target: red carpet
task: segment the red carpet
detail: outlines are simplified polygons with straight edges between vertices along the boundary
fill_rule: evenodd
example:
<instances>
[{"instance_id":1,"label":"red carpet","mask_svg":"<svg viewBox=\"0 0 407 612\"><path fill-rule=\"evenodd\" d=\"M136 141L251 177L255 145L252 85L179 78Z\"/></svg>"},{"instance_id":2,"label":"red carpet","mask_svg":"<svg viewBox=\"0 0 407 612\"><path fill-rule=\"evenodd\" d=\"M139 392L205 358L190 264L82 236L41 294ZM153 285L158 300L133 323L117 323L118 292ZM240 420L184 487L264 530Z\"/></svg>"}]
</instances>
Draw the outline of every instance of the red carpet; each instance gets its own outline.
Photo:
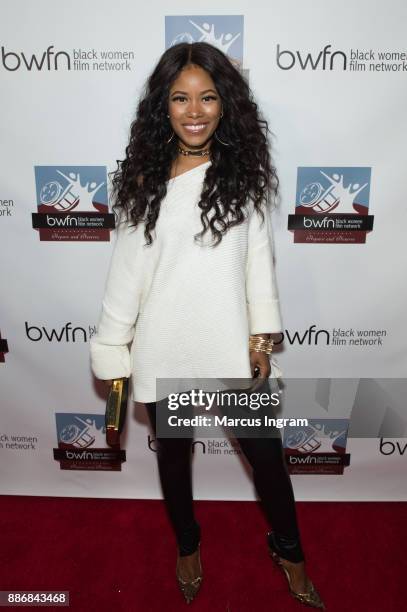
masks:
<instances>
[{"instance_id":1,"label":"red carpet","mask_svg":"<svg viewBox=\"0 0 407 612\"><path fill-rule=\"evenodd\" d=\"M289 597L286 580L268 556L265 541L266 523L258 503L196 501L196 516L202 527L201 547L204 581L197 599L187 608L175 580L175 542L161 501L25 497L2 497L1 526L1 561L0 590L69 590L72 610L167 612L187 610L219 612L283 612L312 610ZM327 612L346 611L388 612L406 609L405 587L402 583L406 540L406 503L357 503L297 502L297 509L309 574L327 605Z\"/></svg>"}]
</instances>

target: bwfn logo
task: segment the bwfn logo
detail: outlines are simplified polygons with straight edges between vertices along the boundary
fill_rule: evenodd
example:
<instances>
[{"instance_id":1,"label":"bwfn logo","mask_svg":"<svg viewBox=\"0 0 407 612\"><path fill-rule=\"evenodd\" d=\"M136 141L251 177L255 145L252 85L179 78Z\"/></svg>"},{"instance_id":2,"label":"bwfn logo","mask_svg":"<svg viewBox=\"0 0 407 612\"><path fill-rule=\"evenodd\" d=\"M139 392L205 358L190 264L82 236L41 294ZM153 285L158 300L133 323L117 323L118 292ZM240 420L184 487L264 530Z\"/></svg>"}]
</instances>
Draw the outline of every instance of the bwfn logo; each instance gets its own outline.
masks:
<instances>
[{"instance_id":1,"label":"bwfn logo","mask_svg":"<svg viewBox=\"0 0 407 612\"><path fill-rule=\"evenodd\" d=\"M345 52L341 51L331 51L332 44L327 44L324 48L315 54L305 53L298 50L294 51L280 48L280 44L277 44L276 51L276 62L279 69L286 70L290 70L296 67L302 70L328 70L332 71L335 67L345 71L347 67L347 56Z\"/></svg>"},{"instance_id":2,"label":"bwfn logo","mask_svg":"<svg viewBox=\"0 0 407 612\"><path fill-rule=\"evenodd\" d=\"M288 427L284 429L283 445L289 472L293 474L343 474L344 468L350 464L350 455L346 453L346 446L348 433L349 419L339 419L309 419L307 426Z\"/></svg>"},{"instance_id":3,"label":"bwfn logo","mask_svg":"<svg viewBox=\"0 0 407 612\"><path fill-rule=\"evenodd\" d=\"M86 343L96 332L96 326L88 326L88 330L81 326L73 327L71 322L67 323L59 329L34 326L35 325L29 325L27 321L25 321L25 332L28 339L34 342L44 341L53 342L73 342L82 341Z\"/></svg>"},{"instance_id":4,"label":"bwfn logo","mask_svg":"<svg viewBox=\"0 0 407 612\"><path fill-rule=\"evenodd\" d=\"M106 439L105 414L63 413L55 413L58 443L58 448L53 449L55 460L59 461L61 470L85 470L108 471L120 471L122 462L126 461L126 452L119 448L114 448L107 447Z\"/></svg>"},{"instance_id":5,"label":"bwfn logo","mask_svg":"<svg viewBox=\"0 0 407 612\"><path fill-rule=\"evenodd\" d=\"M320 341L328 346L330 343L330 334L328 330L323 329L317 330L316 325L312 324L309 328L302 332L298 331L291 332L287 329L280 333L281 339L275 342L276 345L287 342L291 345L295 344L304 345L318 345ZM322 333L321 340L319 338Z\"/></svg>"},{"instance_id":6,"label":"bwfn logo","mask_svg":"<svg viewBox=\"0 0 407 612\"><path fill-rule=\"evenodd\" d=\"M93 241L97 240L110 241L110 229L115 228L114 215L108 211L107 177L106 167L100 166L35 166L36 198L38 212L32 214L32 220L33 228L38 229L40 241Z\"/></svg>"},{"instance_id":7,"label":"bwfn logo","mask_svg":"<svg viewBox=\"0 0 407 612\"><path fill-rule=\"evenodd\" d=\"M63 68L71 71L71 58L68 52L64 51L53 52L54 45L50 45L46 50L39 54L26 54L22 51L18 53L13 50L6 49L3 45L1 48L1 63L4 69L11 71L16 71L21 68L30 71L56 71Z\"/></svg>"},{"instance_id":8,"label":"bwfn logo","mask_svg":"<svg viewBox=\"0 0 407 612\"><path fill-rule=\"evenodd\" d=\"M367 233L372 231L374 216L369 214L369 208L371 173L371 167L299 167L297 171L297 181L295 213L288 216L288 229L294 232L294 243L365 243Z\"/></svg>"},{"instance_id":9,"label":"bwfn logo","mask_svg":"<svg viewBox=\"0 0 407 612\"><path fill-rule=\"evenodd\" d=\"M241 66L243 62L243 52L244 46L243 41L244 19L244 15L184 15L180 16L165 16L165 45L166 49L181 42L193 43L194 42L205 42L216 47L228 56L231 61L237 66Z\"/></svg>"},{"instance_id":10,"label":"bwfn logo","mask_svg":"<svg viewBox=\"0 0 407 612\"><path fill-rule=\"evenodd\" d=\"M380 438L380 442L379 449L380 453L387 456L391 455L396 454L407 457L407 441L403 441L401 444L397 441L395 442L388 440L384 442L384 438Z\"/></svg>"}]
</instances>

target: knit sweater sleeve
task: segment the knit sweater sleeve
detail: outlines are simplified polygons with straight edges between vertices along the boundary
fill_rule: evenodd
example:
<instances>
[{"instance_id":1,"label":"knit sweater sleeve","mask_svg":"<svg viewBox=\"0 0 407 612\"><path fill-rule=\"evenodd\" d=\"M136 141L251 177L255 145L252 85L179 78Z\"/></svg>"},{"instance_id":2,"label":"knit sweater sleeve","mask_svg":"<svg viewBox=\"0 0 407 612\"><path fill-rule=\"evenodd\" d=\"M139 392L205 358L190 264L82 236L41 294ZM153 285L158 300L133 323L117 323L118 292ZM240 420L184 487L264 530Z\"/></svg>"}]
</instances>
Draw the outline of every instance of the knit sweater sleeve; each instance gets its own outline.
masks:
<instances>
[{"instance_id":1,"label":"knit sweater sleeve","mask_svg":"<svg viewBox=\"0 0 407 612\"><path fill-rule=\"evenodd\" d=\"M269 333L274 333L282 331L282 325L279 301L273 258L273 241L272 236L271 213L268 207L263 206L264 222L260 217L259 213L253 208L249 221L248 236L248 252L246 270L246 300L247 304L250 334Z\"/></svg>"},{"instance_id":2,"label":"knit sweater sleeve","mask_svg":"<svg viewBox=\"0 0 407 612\"><path fill-rule=\"evenodd\" d=\"M127 222L121 221L116 229L116 241L113 249L102 302L102 307L96 334L90 339L90 358L92 371L97 378L105 380L122 377L129 377L131 373L130 353L128 346L134 336L136 320L139 312L142 290L143 269L142 240L142 226L130 227Z\"/></svg>"}]
</instances>

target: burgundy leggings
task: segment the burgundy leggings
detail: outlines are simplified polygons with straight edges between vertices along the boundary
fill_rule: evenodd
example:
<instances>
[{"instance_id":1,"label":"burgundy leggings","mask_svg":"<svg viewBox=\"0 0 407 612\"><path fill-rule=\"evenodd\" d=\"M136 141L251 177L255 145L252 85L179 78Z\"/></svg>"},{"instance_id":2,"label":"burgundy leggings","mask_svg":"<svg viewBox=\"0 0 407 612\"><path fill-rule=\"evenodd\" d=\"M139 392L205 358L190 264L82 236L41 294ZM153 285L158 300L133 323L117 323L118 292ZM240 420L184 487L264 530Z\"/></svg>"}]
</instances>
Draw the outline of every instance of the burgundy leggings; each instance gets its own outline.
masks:
<instances>
[{"instance_id":1,"label":"burgundy leggings","mask_svg":"<svg viewBox=\"0 0 407 612\"><path fill-rule=\"evenodd\" d=\"M266 438L237 438L241 448L252 468L254 484L269 523L273 529L275 543L276 538L280 546L279 552L282 557L294 562L304 561L297 521L294 494L284 455L281 436ZM200 540L200 527L194 518L191 470L191 451L193 438L156 438L156 446L159 474L166 507L176 535L180 556L192 554L196 549ZM154 433L156 436L156 402L146 403L147 413Z\"/></svg>"}]
</instances>

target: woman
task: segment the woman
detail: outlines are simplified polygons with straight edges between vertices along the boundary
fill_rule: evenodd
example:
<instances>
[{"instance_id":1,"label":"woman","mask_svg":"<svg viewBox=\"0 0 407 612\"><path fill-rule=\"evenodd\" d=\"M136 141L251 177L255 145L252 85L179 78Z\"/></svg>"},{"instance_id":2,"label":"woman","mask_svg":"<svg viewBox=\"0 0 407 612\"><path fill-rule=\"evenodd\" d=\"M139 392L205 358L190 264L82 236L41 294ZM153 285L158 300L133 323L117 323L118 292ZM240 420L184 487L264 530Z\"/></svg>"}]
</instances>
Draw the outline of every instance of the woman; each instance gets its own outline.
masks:
<instances>
[{"instance_id":1,"label":"woman","mask_svg":"<svg viewBox=\"0 0 407 612\"><path fill-rule=\"evenodd\" d=\"M270 215L271 196L277 193L278 180L269 156L267 122L261 119L247 83L225 55L207 43L181 43L165 51L148 80L146 90L138 106L124 160L119 163L113 179L114 210L120 212L116 239L97 334L91 341L92 369L96 376L111 385L111 379L132 376L134 401L145 403L152 428L156 433L156 379L219 378L270 377L271 334L282 330L273 266ZM305 570L296 516L294 496L283 453L281 437L264 439L238 438L242 450L252 467L255 486L273 530L267 534L269 553L286 575L292 596L313 607L325 607ZM203 579L200 558L200 527L194 518L191 477L191 438L157 438L157 458L163 494L178 546L176 574L187 603L193 599Z\"/></svg>"}]
</instances>

